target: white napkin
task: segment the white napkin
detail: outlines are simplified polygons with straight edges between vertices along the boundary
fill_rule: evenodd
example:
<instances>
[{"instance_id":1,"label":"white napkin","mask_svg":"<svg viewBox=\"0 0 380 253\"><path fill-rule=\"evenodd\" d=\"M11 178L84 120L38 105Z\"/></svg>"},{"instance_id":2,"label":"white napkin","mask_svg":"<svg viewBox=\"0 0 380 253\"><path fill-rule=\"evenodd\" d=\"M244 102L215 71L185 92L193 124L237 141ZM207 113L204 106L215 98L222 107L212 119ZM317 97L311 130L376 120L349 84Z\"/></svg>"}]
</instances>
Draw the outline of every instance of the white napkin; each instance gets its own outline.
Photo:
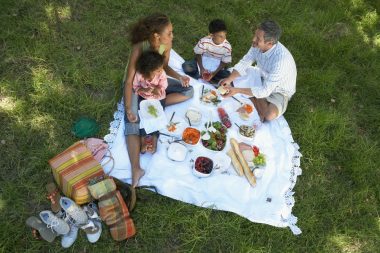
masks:
<instances>
[{"instance_id":1,"label":"white napkin","mask_svg":"<svg viewBox=\"0 0 380 253\"><path fill-rule=\"evenodd\" d=\"M160 100L144 100L140 102L140 109L138 112L140 119L140 129L144 128L146 133L148 134L161 129L166 128L166 126L168 122L166 115L163 110L163 108L159 101ZM158 117L154 117L148 114L147 111L147 107L151 105L155 107L157 111Z\"/></svg>"}]
</instances>

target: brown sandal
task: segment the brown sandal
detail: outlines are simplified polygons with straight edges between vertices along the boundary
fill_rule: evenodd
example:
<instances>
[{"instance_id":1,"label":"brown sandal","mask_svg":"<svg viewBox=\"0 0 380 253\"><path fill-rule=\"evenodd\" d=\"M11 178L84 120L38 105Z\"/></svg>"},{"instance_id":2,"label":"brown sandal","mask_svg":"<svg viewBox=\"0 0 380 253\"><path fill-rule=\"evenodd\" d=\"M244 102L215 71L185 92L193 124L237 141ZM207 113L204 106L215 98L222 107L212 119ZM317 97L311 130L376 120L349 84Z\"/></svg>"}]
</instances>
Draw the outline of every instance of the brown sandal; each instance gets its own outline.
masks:
<instances>
[{"instance_id":1,"label":"brown sandal","mask_svg":"<svg viewBox=\"0 0 380 253\"><path fill-rule=\"evenodd\" d=\"M40 235L40 234L37 229L32 229L32 236L37 240L41 240L42 239Z\"/></svg>"},{"instance_id":2,"label":"brown sandal","mask_svg":"<svg viewBox=\"0 0 380 253\"><path fill-rule=\"evenodd\" d=\"M46 185L46 188L48 192L47 197L51 202L51 210L56 213L57 211L58 213L61 209L61 205L60 207L59 201L61 197L60 192L56 185L54 183L50 183Z\"/></svg>"}]
</instances>

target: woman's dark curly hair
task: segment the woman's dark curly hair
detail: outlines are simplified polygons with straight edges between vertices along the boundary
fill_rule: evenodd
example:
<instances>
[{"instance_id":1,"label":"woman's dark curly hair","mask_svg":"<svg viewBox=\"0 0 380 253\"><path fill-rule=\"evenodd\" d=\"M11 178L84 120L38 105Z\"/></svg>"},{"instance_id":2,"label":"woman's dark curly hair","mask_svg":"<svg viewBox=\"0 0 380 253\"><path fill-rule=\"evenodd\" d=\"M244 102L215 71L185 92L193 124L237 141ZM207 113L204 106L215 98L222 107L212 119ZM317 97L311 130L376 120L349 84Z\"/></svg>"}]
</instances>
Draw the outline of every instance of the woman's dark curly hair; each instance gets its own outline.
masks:
<instances>
[{"instance_id":1,"label":"woman's dark curly hair","mask_svg":"<svg viewBox=\"0 0 380 253\"><path fill-rule=\"evenodd\" d=\"M158 53L154 51L149 50L142 53L138 59L136 65L136 71L140 73L144 78L149 77L151 73L164 65L164 56L163 56Z\"/></svg>"},{"instance_id":2,"label":"woman's dark curly hair","mask_svg":"<svg viewBox=\"0 0 380 253\"><path fill-rule=\"evenodd\" d=\"M135 44L142 41L147 40L155 33L162 33L166 26L170 25L170 21L169 17L164 14L156 13L148 16L139 20L137 23L133 24L129 30L129 34L130 42L133 44Z\"/></svg>"}]
</instances>

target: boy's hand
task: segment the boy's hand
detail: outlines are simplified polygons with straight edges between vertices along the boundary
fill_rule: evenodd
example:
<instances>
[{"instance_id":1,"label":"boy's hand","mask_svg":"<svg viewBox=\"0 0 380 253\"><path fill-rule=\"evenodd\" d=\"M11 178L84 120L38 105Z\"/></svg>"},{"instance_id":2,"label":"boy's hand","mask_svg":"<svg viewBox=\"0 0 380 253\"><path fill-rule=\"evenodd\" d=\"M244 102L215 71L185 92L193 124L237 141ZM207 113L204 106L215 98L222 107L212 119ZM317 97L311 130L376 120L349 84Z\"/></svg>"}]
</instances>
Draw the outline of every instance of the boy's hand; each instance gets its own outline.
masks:
<instances>
[{"instance_id":1,"label":"boy's hand","mask_svg":"<svg viewBox=\"0 0 380 253\"><path fill-rule=\"evenodd\" d=\"M182 75L179 79L183 87L189 87L190 79L189 77L184 75L183 77Z\"/></svg>"}]
</instances>

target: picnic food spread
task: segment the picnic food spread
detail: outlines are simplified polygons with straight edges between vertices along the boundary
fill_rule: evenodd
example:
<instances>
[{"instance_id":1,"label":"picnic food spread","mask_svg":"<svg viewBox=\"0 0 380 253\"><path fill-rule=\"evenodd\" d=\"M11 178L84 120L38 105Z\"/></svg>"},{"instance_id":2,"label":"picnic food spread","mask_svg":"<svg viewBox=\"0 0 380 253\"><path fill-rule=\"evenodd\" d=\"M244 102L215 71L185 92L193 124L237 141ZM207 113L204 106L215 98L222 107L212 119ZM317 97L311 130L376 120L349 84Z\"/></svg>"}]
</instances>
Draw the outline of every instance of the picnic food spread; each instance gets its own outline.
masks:
<instances>
[{"instance_id":1,"label":"picnic food spread","mask_svg":"<svg viewBox=\"0 0 380 253\"><path fill-rule=\"evenodd\" d=\"M251 104L245 103L235 98L236 101L240 103L240 107L236 111L242 119L246 121L247 123L239 125L232 121L227 112L229 107L225 105L212 109L202 110L197 107L192 107L188 108L184 116L187 120L189 126L182 130L177 127L178 122L173 122L172 117L168 125L166 125L168 132L175 132L178 128L182 134L182 138L172 141L167 149L167 155L170 160L178 162L185 161L187 155L193 151L192 148L199 147L198 144L206 150L217 153L208 158L203 154L197 157L197 155L189 158L194 176L201 178L210 176L213 169L215 169L221 173L226 173L231 165L235 169L237 176L244 176L252 187L256 185L256 174L260 178L265 172L263 167L266 163L265 155L261 153L257 146L241 142L233 138L230 139L230 147L224 152L228 140L227 131L234 131L240 139L250 142L254 140L256 127L248 123L250 117L254 110L254 108ZM217 91L205 89L201 101L213 104L218 98L218 93L223 94L224 90L220 88ZM212 121L212 111L216 112L220 121ZM208 119L206 122L202 121L207 114L208 111ZM238 128L232 128L233 122ZM199 127L195 127L202 122L204 123ZM229 113L234 114L234 109ZM220 155L219 160L215 158Z\"/></svg>"}]
</instances>

